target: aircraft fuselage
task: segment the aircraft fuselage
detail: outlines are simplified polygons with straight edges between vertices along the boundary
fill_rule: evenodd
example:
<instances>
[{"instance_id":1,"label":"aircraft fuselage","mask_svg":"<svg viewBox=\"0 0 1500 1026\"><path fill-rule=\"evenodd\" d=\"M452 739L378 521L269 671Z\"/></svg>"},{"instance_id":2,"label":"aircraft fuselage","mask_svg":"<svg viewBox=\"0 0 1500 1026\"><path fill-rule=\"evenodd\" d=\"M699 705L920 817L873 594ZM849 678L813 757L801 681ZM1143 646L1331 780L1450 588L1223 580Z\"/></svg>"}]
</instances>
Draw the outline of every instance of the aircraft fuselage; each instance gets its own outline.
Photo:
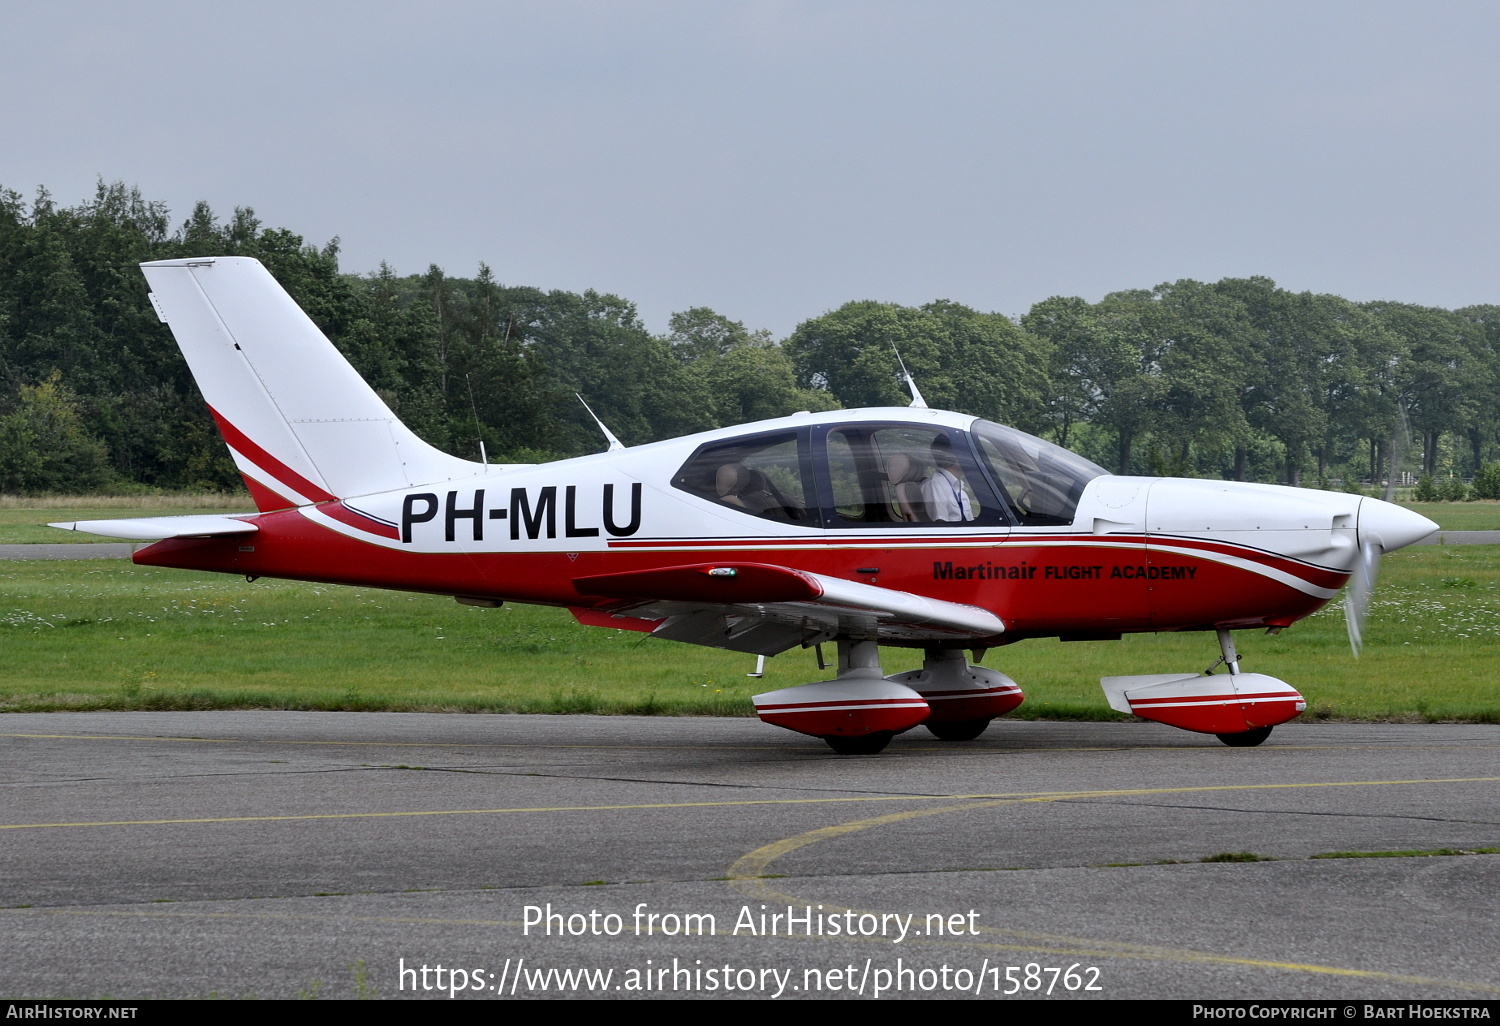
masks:
<instances>
[{"instance_id":1,"label":"aircraft fuselage","mask_svg":"<svg viewBox=\"0 0 1500 1026\"><path fill-rule=\"evenodd\" d=\"M856 423L965 425L974 418L902 409L803 415L551 464L508 468L351 499L333 500L247 518L260 528L252 537L164 540L136 554L139 563L589 609L611 609L618 601L580 594L574 580L716 561L771 564L990 610L1006 623L997 644L1030 637L1101 638L1129 632L1288 625L1323 606L1342 587L1357 557L1361 527L1379 520L1389 544L1393 524L1424 534L1401 520L1407 511L1362 496L1232 482L1099 475L1081 489L1071 523L1039 526L1006 522L844 524L828 492L829 465L816 443L834 426ZM693 454L716 441L791 429L811 437L808 510L800 523L766 518L673 486L673 476Z\"/></svg>"}]
</instances>

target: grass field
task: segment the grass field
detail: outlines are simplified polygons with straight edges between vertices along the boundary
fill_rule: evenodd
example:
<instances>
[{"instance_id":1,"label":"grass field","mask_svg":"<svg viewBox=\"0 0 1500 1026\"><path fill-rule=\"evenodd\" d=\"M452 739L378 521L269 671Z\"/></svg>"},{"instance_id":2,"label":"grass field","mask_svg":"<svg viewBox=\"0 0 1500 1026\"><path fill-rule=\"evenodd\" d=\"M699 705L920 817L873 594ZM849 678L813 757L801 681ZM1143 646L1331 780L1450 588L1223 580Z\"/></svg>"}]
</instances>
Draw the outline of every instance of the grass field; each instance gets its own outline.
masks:
<instances>
[{"instance_id":1,"label":"grass field","mask_svg":"<svg viewBox=\"0 0 1500 1026\"><path fill-rule=\"evenodd\" d=\"M0 562L0 710L265 708L427 710L751 715L750 694L825 678L809 653L795 650L768 661L765 680L747 678L754 657L649 639L638 633L577 626L565 611L512 606L487 611L428 596L163 570L114 561ZM1285 678L1309 697L1311 718L1500 722L1500 545L1409 548L1385 558L1362 659L1351 658L1338 602L1276 637L1240 633L1244 668ZM1212 634L1132 636L1120 642L1063 643L1035 640L991 651L985 663L1014 677L1029 695L1016 717L1113 719L1097 684L1100 675L1201 670L1218 656ZM917 666L919 653L882 649L888 674Z\"/></svg>"},{"instance_id":2,"label":"grass field","mask_svg":"<svg viewBox=\"0 0 1500 1026\"><path fill-rule=\"evenodd\" d=\"M1500 501L1487 500L1470 502L1405 502L1400 504L1427 517L1440 525L1443 530L1500 530Z\"/></svg>"},{"instance_id":3,"label":"grass field","mask_svg":"<svg viewBox=\"0 0 1500 1026\"><path fill-rule=\"evenodd\" d=\"M95 535L47 527L48 522L61 521L242 512L253 512L255 507L247 494L196 493L155 496L75 496L41 497L0 496L0 544L59 543L96 543L111 540Z\"/></svg>"}]
</instances>

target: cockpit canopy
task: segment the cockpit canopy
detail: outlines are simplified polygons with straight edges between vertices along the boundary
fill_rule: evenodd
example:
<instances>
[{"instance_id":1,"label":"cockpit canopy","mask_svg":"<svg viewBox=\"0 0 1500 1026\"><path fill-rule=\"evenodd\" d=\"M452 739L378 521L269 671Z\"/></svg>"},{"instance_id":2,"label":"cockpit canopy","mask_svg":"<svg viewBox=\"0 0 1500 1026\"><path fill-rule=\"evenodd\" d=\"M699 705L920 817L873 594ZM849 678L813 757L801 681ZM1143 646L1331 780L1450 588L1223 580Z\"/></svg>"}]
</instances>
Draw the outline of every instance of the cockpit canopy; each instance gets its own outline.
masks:
<instances>
[{"instance_id":1,"label":"cockpit canopy","mask_svg":"<svg viewBox=\"0 0 1500 1026\"><path fill-rule=\"evenodd\" d=\"M1072 523L1082 491L1089 481L1109 473L1103 468L1066 449L1018 430L979 419L973 426L972 436L986 465L1020 524L1065 525Z\"/></svg>"},{"instance_id":2,"label":"cockpit canopy","mask_svg":"<svg viewBox=\"0 0 1500 1026\"><path fill-rule=\"evenodd\" d=\"M784 429L710 443L697 450L673 479L675 487L727 507L773 521L823 528L933 526L1070 525L1086 483L1108 472L1087 460L1042 439L989 421L975 420L967 430L938 425L872 421Z\"/></svg>"}]
</instances>

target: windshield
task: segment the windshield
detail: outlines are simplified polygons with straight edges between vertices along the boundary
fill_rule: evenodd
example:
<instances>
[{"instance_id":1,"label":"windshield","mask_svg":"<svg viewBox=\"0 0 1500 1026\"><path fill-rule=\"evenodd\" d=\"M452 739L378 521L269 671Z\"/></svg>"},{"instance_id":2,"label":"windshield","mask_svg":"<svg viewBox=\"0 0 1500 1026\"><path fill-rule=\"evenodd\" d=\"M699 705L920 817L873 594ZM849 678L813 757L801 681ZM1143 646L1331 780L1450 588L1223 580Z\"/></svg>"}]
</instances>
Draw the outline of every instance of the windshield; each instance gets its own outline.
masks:
<instances>
[{"instance_id":1,"label":"windshield","mask_svg":"<svg viewBox=\"0 0 1500 1026\"><path fill-rule=\"evenodd\" d=\"M1071 525L1083 489L1090 480L1109 474L1106 470L1067 450L1029 434L980 419L972 429L986 464L1003 489L1021 525Z\"/></svg>"}]
</instances>

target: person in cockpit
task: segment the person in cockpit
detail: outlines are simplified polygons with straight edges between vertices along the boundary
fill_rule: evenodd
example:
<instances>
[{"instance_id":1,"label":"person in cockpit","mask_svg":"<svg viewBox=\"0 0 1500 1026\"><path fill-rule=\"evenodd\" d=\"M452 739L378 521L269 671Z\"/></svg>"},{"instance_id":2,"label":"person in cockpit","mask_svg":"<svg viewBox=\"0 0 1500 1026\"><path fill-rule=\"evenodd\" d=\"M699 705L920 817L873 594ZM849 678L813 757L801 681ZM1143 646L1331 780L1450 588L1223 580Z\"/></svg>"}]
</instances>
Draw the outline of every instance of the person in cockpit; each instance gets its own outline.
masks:
<instances>
[{"instance_id":1,"label":"person in cockpit","mask_svg":"<svg viewBox=\"0 0 1500 1026\"><path fill-rule=\"evenodd\" d=\"M972 502L965 488L963 468L953 452L951 440L945 436L939 436L931 445L931 457L937 469L922 485L923 501L928 517L934 522L944 523L967 522L975 519Z\"/></svg>"}]
</instances>

